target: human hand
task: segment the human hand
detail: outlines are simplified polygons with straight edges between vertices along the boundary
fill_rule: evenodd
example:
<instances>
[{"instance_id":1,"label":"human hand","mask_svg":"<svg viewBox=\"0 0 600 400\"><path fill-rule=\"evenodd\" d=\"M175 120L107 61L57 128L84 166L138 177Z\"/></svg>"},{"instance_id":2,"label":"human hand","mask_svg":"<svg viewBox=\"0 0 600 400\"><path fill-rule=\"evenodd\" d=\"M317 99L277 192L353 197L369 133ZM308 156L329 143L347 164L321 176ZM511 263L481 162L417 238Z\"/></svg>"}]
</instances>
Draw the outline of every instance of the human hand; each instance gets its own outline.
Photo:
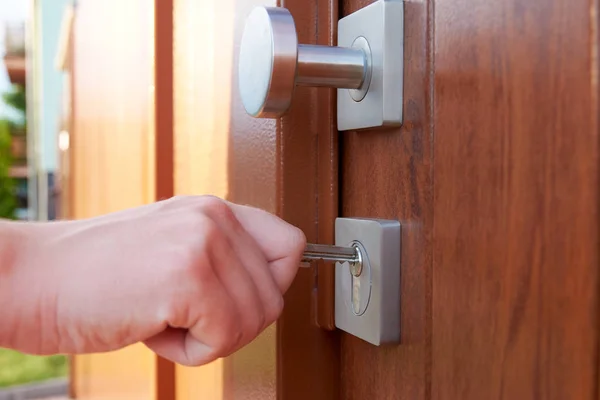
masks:
<instances>
[{"instance_id":1,"label":"human hand","mask_svg":"<svg viewBox=\"0 0 600 400\"><path fill-rule=\"evenodd\" d=\"M305 244L304 233L266 211L229 203L211 196L188 196L175 198L91 219L33 225L32 232L21 245L26 250L9 276L10 286L0 288L11 293L9 325L13 327L11 347L26 352L38 354L103 352L115 350L141 341L158 354L182 365L200 365L230 354L248 343L279 317L283 307L282 295L288 289L297 271Z\"/></svg>"}]
</instances>

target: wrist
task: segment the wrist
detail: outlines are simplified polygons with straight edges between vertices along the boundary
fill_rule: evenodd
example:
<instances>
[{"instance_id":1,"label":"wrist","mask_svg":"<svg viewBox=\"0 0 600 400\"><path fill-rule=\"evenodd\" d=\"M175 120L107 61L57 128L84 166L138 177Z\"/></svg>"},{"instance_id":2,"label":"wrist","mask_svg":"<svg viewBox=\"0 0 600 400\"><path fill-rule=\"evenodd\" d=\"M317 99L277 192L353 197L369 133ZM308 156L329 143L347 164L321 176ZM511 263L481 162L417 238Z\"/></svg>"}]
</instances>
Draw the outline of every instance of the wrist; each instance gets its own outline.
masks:
<instances>
[{"instance_id":1,"label":"wrist","mask_svg":"<svg viewBox=\"0 0 600 400\"><path fill-rule=\"evenodd\" d=\"M18 326L18 300L16 296L19 291L16 284L18 273L21 268L22 261L27 252L26 248L29 241L28 234L25 224L11 221L0 220L0 328L0 347L11 347L15 332Z\"/></svg>"}]
</instances>

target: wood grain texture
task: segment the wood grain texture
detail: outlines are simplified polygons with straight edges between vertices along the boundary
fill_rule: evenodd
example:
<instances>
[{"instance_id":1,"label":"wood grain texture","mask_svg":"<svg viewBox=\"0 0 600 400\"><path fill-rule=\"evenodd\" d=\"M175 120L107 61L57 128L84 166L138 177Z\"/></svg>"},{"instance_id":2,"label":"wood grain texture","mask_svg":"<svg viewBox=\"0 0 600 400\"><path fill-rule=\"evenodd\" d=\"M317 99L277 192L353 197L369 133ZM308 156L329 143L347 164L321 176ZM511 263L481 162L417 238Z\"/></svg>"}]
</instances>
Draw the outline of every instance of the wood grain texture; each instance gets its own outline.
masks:
<instances>
[{"instance_id":1,"label":"wood grain texture","mask_svg":"<svg viewBox=\"0 0 600 400\"><path fill-rule=\"evenodd\" d=\"M320 88L317 92L316 122L317 126L316 176L314 178L318 185L316 189L317 199L317 243L328 244L335 244L335 219L339 213L339 143L336 123L337 97L337 90L328 90ZM314 271L316 290L313 291L312 307L314 311L316 325L327 330L335 330L335 269L328 263L318 262ZM333 0L325 1L318 1L316 10L317 28L315 34L315 44L337 46L337 22L339 18L338 1ZM340 347L337 341L336 349Z\"/></svg>"},{"instance_id":2,"label":"wood grain texture","mask_svg":"<svg viewBox=\"0 0 600 400\"><path fill-rule=\"evenodd\" d=\"M334 237L333 226L338 213L338 175L337 133L335 129L335 90L323 88L297 87L288 113L279 121L277 157L277 213L287 221L302 229L311 243L333 243ZM302 399L326 400L339 398L339 335L334 330L333 312L334 278L332 265L317 265L308 269L302 268L285 296L286 306L277 326L277 392L278 398L289 400ZM280 5L287 8L294 17L299 43L333 45L337 34L335 28L338 17L337 0L285 0Z\"/></svg>"},{"instance_id":3,"label":"wood grain texture","mask_svg":"<svg viewBox=\"0 0 600 400\"><path fill-rule=\"evenodd\" d=\"M155 195L154 147L152 78L154 29L153 25L154 3L149 0L139 0L123 2L116 0L91 0L78 3L74 27L72 88L73 92L73 128L71 146L73 196L69 216L73 218L86 218L152 202ZM75 357L74 389L78 399L118 398L155 400L157 383L156 356L141 343L115 352Z\"/></svg>"},{"instance_id":4,"label":"wood grain texture","mask_svg":"<svg viewBox=\"0 0 600 400\"><path fill-rule=\"evenodd\" d=\"M436 399L594 399L598 397L598 228L599 223L598 70L597 1L580 0L518 1L464 1L436 0L435 5L435 158L432 378L432 397Z\"/></svg>"},{"instance_id":5,"label":"wood grain texture","mask_svg":"<svg viewBox=\"0 0 600 400\"><path fill-rule=\"evenodd\" d=\"M154 146L155 158L155 199L160 200L174 196L174 72L173 68L174 10L174 0L154 0L154 65L152 70L153 74L154 87L153 106L151 110L154 117L154 130L155 142Z\"/></svg>"},{"instance_id":6,"label":"wood grain texture","mask_svg":"<svg viewBox=\"0 0 600 400\"><path fill-rule=\"evenodd\" d=\"M360 132L344 132L340 134L341 145L341 196L342 216L398 219L403 223L401 273L401 314L402 344L391 347L376 347L347 334L342 336L341 365L342 399L429 399L429 352L431 324L431 237L433 220L432 199L432 133L430 107L430 71L428 21L430 9L427 1L411 1L405 3L405 28L404 123L403 128ZM367 5L370 1L356 0L344 0L342 14L347 15Z\"/></svg>"},{"instance_id":7,"label":"wood grain texture","mask_svg":"<svg viewBox=\"0 0 600 400\"><path fill-rule=\"evenodd\" d=\"M154 85L153 105L151 111L154 117L154 160L155 200L168 199L174 195L174 138L173 63L173 34L174 30L173 11L173 0L154 0L154 65L152 69ZM173 362L157 355L156 366L156 400L174 400L176 395L176 368Z\"/></svg>"}]
</instances>

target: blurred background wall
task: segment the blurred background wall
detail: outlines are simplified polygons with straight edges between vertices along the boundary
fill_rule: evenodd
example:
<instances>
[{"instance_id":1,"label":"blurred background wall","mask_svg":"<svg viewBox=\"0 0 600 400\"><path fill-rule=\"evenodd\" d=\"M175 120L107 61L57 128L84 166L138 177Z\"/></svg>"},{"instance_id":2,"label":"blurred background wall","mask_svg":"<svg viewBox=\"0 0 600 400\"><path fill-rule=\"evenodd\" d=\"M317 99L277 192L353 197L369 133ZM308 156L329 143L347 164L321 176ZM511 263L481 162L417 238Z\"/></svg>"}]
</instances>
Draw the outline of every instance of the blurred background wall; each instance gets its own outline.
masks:
<instances>
[{"instance_id":1,"label":"blurred background wall","mask_svg":"<svg viewBox=\"0 0 600 400\"><path fill-rule=\"evenodd\" d=\"M56 68L55 60L65 8L70 0L19 1L9 0L0 0L0 119L0 217L21 220L39 220L54 219L56 212L54 202L55 178L58 162L57 132L64 79L62 70ZM66 395L68 391L69 360L66 356L38 357L0 348L0 399L11 398L30 398L48 395Z\"/></svg>"},{"instance_id":2,"label":"blurred background wall","mask_svg":"<svg viewBox=\"0 0 600 400\"><path fill-rule=\"evenodd\" d=\"M56 219L56 175L58 164L58 134L60 130L61 96L64 85L64 73L56 68L56 61L62 24L66 6L72 4L73 0L45 0L36 2L34 7L36 25L34 29L36 46L32 48L35 67L33 77L35 95L34 101L29 103L33 106L32 113L33 117L36 121L34 130L36 149L35 158L36 162L39 194L35 210L39 220Z\"/></svg>"}]
</instances>

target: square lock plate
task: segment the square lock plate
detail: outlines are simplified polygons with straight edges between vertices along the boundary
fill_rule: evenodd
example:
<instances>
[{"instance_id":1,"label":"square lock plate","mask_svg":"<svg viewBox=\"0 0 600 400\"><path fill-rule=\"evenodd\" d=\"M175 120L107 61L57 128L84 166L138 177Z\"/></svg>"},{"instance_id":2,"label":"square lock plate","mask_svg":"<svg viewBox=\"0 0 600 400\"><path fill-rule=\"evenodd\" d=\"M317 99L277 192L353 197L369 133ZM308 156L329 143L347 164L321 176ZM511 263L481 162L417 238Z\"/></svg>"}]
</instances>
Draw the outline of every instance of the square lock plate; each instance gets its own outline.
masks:
<instances>
[{"instance_id":1,"label":"square lock plate","mask_svg":"<svg viewBox=\"0 0 600 400\"><path fill-rule=\"evenodd\" d=\"M338 27L338 47L357 47L360 40L366 40L371 54L371 74L369 87L363 99L357 100L358 96L348 89L338 89L337 98L337 123L339 131L356 130L386 126L398 126L402 124L403 118L403 74L404 52L404 0L377 0L369 5L339 20Z\"/></svg>"},{"instance_id":2,"label":"square lock plate","mask_svg":"<svg viewBox=\"0 0 600 400\"><path fill-rule=\"evenodd\" d=\"M349 263L337 263L335 273L335 323L338 328L375 345L398 343L400 339L400 280L401 226L398 221L390 220L347 218L337 218L335 226L336 246L359 246L363 260L361 274L357 277L351 275Z\"/></svg>"}]
</instances>

